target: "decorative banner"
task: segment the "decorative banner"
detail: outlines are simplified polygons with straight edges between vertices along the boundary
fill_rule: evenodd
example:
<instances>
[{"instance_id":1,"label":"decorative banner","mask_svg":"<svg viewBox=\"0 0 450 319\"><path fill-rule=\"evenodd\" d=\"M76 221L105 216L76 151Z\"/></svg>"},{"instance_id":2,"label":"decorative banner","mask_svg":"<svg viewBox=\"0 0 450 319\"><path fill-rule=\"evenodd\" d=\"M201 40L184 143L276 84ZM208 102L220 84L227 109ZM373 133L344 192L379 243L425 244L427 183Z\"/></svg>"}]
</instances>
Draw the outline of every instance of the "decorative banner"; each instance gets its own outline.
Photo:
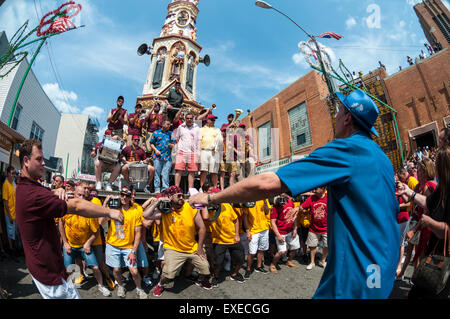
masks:
<instances>
[{"instance_id":1,"label":"decorative banner","mask_svg":"<svg viewBox=\"0 0 450 319\"><path fill-rule=\"evenodd\" d=\"M42 18L39 25L36 33L38 37L44 36L50 34L57 33L61 33L76 27L70 19L75 16L78 15L82 8L81 4L77 4L73 1L70 1L63 4L55 10L47 13ZM44 31L42 31L42 28L47 25L50 26ZM47 19L50 15L52 18Z\"/></svg>"},{"instance_id":2,"label":"decorative banner","mask_svg":"<svg viewBox=\"0 0 450 319\"><path fill-rule=\"evenodd\" d=\"M317 69L321 69L320 63L319 63L317 55L317 48L315 42L319 47L320 51L325 70L328 74L331 70L331 59L329 55L326 51L326 47L320 43L311 39L307 41L302 41L298 43L298 47L305 57L306 62L313 68ZM315 62L311 61L311 57L315 58Z\"/></svg>"}]
</instances>

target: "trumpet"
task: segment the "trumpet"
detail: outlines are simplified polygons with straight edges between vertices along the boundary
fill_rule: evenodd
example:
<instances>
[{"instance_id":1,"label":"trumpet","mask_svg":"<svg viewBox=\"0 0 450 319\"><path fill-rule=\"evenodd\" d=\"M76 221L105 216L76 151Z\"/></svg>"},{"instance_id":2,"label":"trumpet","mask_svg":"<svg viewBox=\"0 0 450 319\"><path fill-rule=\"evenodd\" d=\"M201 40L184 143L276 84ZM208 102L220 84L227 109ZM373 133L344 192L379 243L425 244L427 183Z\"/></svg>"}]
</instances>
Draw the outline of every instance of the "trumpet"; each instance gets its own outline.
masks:
<instances>
[{"instance_id":1,"label":"trumpet","mask_svg":"<svg viewBox=\"0 0 450 319\"><path fill-rule=\"evenodd\" d=\"M214 109L212 110L216 109L216 104L212 104L211 109Z\"/></svg>"}]
</instances>

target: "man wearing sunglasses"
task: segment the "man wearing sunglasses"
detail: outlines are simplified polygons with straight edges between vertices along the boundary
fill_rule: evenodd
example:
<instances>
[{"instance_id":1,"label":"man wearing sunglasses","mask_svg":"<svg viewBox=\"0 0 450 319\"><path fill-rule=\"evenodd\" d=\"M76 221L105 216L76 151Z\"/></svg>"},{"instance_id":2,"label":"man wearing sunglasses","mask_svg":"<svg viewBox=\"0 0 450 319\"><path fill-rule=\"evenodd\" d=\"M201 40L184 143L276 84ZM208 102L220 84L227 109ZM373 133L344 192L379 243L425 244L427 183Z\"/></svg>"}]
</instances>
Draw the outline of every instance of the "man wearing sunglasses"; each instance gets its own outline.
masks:
<instances>
[{"instance_id":1,"label":"man wearing sunglasses","mask_svg":"<svg viewBox=\"0 0 450 319\"><path fill-rule=\"evenodd\" d=\"M100 224L105 225L108 221L108 231L106 239L106 246L105 253L107 265L113 268L113 275L118 284L117 289L117 297L125 298L126 290L122 281L122 273L121 268L124 266L128 267L137 288L136 289L137 296L141 299L146 299L147 295L143 289L141 283L142 279L138 270L137 255L142 233L142 211L136 206L132 206L131 201L132 193L128 187L122 187L120 194L121 211L124 216L124 220L122 224L113 221L108 218L103 218L99 219Z\"/></svg>"},{"instance_id":2,"label":"man wearing sunglasses","mask_svg":"<svg viewBox=\"0 0 450 319\"><path fill-rule=\"evenodd\" d=\"M200 187L205 183L208 172L211 177L212 186L217 187L219 167L220 163L220 153L219 151L222 145L223 141L222 134L219 129L214 127L215 121L218 118L212 114L207 115L207 125L201 128L200 131L202 142L201 142L200 165L200 169L201 173L200 178Z\"/></svg>"},{"instance_id":3,"label":"man wearing sunglasses","mask_svg":"<svg viewBox=\"0 0 450 319\"><path fill-rule=\"evenodd\" d=\"M275 172L264 173L252 176L216 194L196 194L190 198L191 205L198 204L208 205L222 203L246 202L275 196L284 192L290 192L293 197L320 186L327 186L327 236L329 252L327 264L314 298L372 299L388 298L393 288L399 255L400 235L397 219L399 207L395 192L396 188L392 164L384 152L372 139L371 134L379 136L374 126L379 113L377 105L366 93L358 89L346 96L340 93L335 93L340 101L335 114L335 140L315 150L307 157L284 166Z\"/></svg>"},{"instance_id":4,"label":"man wearing sunglasses","mask_svg":"<svg viewBox=\"0 0 450 319\"><path fill-rule=\"evenodd\" d=\"M143 215L144 219L155 220L161 220L161 238L163 238L164 260L165 263L162 271L161 278L154 290L153 295L156 297L160 297L164 289L164 284L174 280L178 271L186 261L190 260L193 266L197 268L200 276L199 279L195 284L207 290L211 290L212 286L209 282L210 271L208 262L203 247L206 229L201 215L209 214L204 207L202 214L183 200L183 192L181 188L176 186L172 186L167 189L162 197L153 200L151 204L144 210ZM173 209L169 212L164 213L159 210L159 205L163 200L169 201ZM196 240L197 229L198 227L198 243Z\"/></svg>"}]
</instances>

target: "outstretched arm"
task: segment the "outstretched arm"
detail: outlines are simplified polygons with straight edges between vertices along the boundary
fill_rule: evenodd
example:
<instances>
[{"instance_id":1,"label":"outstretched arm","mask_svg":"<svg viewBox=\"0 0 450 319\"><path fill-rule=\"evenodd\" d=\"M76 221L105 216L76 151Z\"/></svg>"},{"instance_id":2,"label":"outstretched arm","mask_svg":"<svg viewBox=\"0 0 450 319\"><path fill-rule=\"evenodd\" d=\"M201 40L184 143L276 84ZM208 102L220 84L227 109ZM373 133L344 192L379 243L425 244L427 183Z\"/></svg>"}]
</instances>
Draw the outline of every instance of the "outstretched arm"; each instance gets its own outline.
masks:
<instances>
[{"instance_id":1,"label":"outstretched arm","mask_svg":"<svg viewBox=\"0 0 450 319\"><path fill-rule=\"evenodd\" d=\"M272 172L251 176L233 185L218 193L211 194L210 198L213 204L226 203L240 203L260 200L273 197L289 190L286 186L275 173ZM189 202L192 206L195 204L209 205L206 193L198 193L190 198Z\"/></svg>"}]
</instances>

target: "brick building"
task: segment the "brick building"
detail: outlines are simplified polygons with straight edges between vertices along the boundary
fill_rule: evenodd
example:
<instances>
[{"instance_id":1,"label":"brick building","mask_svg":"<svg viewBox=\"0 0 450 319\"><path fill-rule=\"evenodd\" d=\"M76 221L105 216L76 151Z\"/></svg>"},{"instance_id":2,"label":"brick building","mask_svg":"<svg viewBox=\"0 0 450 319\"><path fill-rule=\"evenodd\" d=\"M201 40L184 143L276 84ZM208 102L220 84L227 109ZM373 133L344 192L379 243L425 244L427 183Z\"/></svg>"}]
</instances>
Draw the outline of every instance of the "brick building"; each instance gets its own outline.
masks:
<instances>
[{"instance_id":1,"label":"brick building","mask_svg":"<svg viewBox=\"0 0 450 319\"><path fill-rule=\"evenodd\" d=\"M362 88L381 101L389 105L392 109L377 101L380 113L375 126L381 136L373 138L380 146L391 160L395 169L399 168L411 152L426 145L432 147L437 145L438 131L450 123L450 49L444 49L392 75L387 74L383 67L355 80L352 84ZM248 114L241 122L245 123L253 137L255 149L259 159L258 173L272 170L310 153L317 148L324 145L333 139L334 109L327 101L328 89L320 74L315 71L311 71ZM345 90L345 85L339 88Z\"/></svg>"},{"instance_id":2,"label":"brick building","mask_svg":"<svg viewBox=\"0 0 450 319\"><path fill-rule=\"evenodd\" d=\"M439 44L444 48L450 47L450 12L440 0L425 0L413 7L426 37L430 45L434 47Z\"/></svg>"},{"instance_id":3,"label":"brick building","mask_svg":"<svg viewBox=\"0 0 450 319\"><path fill-rule=\"evenodd\" d=\"M261 164L273 163L279 160L291 159L291 155L297 156L311 153L314 149L327 143L333 139L333 129L331 117L327 101L328 90L319 73L315 71L311 71L288 87L274 96L241 120L247 127L252 129L255 150Z\"/></svg>"},{"instance_id":4,"label":"brick building","mask_svg":"<svg viewBox=\"0 0 450 319\"><path fill-rule=\"evenodd\" d=\"M446 125L450 125L450 49L446 48L423 60L419 60L413 65L384 79L384 84L387 94L389 104L398 112L398 121L401 139L404 143L408 143L408 151L415 151L417 147L432 146L437 145L437 138L439 131Z\"/></svg>"}]
</instances>

